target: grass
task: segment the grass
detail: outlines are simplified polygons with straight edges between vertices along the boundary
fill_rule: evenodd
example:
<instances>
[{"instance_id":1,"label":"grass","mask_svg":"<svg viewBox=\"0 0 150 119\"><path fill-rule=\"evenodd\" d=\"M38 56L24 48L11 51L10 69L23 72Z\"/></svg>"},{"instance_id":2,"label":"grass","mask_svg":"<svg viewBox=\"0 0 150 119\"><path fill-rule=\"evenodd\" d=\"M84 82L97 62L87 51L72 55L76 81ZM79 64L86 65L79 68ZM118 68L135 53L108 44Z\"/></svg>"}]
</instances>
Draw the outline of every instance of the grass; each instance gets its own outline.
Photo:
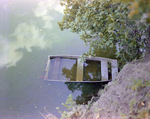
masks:
<instances>
[{"instance_id":1,"label":"grass","mask_svg":"<svg viewBox=\"0 0 150 119\"><path fill-rule=\"evenodd\" d=\"M39 112L43 117L45 119L59 119L57 117L52 114L49 113L46 108L48 107L44 107L44 109L47 114L42 114L44 113Z\"/></svg>"}]
</instances>

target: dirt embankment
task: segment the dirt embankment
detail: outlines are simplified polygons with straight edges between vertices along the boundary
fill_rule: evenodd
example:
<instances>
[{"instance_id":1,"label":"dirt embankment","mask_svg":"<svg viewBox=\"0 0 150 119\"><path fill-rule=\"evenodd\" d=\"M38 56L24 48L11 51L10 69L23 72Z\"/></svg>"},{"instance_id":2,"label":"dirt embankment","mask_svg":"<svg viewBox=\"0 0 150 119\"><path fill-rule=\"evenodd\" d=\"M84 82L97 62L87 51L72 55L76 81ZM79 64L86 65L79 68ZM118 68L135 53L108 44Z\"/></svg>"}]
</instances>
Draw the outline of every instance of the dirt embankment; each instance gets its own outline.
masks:
<instances>
[{"instance_id":1,"label":"dirt embankment","mask_svg":"<svg viewBox=\"0 0 150 119\"><path fill-rule=\"evenodd\" d=\"M150 57L148 57L141 60L132 62L125 65L122 70L118 75L115 80L114 80L108 84L102 93L99 99L89 108L86 108L90 106L84 106L82 105L77 108L72 110L68 112L68 117L65 118L70 119L127 119L150 119Z\"/></svg>"}]
</instances>

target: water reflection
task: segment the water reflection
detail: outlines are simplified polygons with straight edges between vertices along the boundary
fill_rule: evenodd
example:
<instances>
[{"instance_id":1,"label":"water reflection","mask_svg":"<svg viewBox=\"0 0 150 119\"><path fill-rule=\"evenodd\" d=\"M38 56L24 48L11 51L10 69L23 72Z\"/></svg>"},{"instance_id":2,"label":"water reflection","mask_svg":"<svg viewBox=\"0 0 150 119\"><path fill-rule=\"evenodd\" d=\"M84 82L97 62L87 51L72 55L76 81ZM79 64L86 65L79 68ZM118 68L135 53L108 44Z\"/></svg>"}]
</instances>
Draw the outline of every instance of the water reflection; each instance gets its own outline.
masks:
<instances>
[{"instance_id":1,"label":"water reflection","mask_svg":"<svg viewBox=\"0 0 150 119\"><path fill-rule=\"evenodd\" d=\"M49 81L50 80L57 81L76 81L76 71L77 63L76 59L71 59L57 57L55 58L51 58L50 61L48 76Z\"/></svg>"},{"instance_id":2,"label":"water reflection","mask_svg":"<svg viewBox=\"0 0 150 119\"><path fill-rule=\"evenodd\" d=\"M108 84L106 83L82 83L84 82L78 83L67 82L65 83L70 91L72 91L72 93L76 91L81 91L81 95L77 96L75 100L77 105L80 104L87 104L88 102L89 101L90 101L93 96L97 96L99 90L104 88L105 84Z\"/></svg>"},{"instance_id":3,"label":"water reflection","mask_svg":"<svg viewBox=\"0 0 150 119\"><path fill-rule=\"evenodd\" d=\"M0 17L1 17L0 24L0 54L0 68L6 67L15 66L18 61L23 57L23 52L19 49L25 49L29 52L32 52L32 47L36 47L40 49L44 49L52 47L52 44L60 42L65 39L59 37L61 34L57 24L57 20L60 20L62 17L62 13L63 9L64 8L59 5L59 0L54 1L52 0L35 1L25 0L27 1L21 0L23 1L14 0L12 1L1 1L0 4L1 8L0 9L1 10ZM68 34L68 38L70 37Z\"/></svg>"},{"instance_id":4,"label":"water reflection","mask_svg":"<svg viewBox=\"0 0 150 119\"><path fill-rule=\"evenodd\" d=\"M62 70L62 75L66 77L68 79L70 80L68 81L76 81L76 73L77 67L77 63L78 62L74 63L71 69L67 69L65 66Z\"/></svg>"},{"instance_id":5,"label":"water reflection","mask_svg":"<svg viewBox=\"0 0 150 119\"><path fill-rule=\"evenodd\" d=\"M42 49L44 49L46 45L46 41L44 40L45 36L45 35L42 34L40 29L34 25L29 23L21 23L23 24L19 24L18 27L17 27L12 35L12 38L13 36L16 40L15 41L11 43L11 48L15 50L20 48L24 48L29 52L30 52L33 50L30 48L34 47L38 47Z\"/></svg>"},{"instance_id":6,"label":"water reflection","mask_svg":"<svg viewBox=\"0 0 150 119\"><path fill-rule=\"evenodd\" d=\"M84 72L83 81L101 81L101 63L100 65L101 62L100 61L96 61L86 60L84 63Z\"/></svg>"},{"instance_id":7,"label":"water reflection","mask_svg":"<svg viewBox=\"0 0 150 119\"><path fill-rule=\"evenodd\" d=\"M16 65L17 62L22 58L23 54L20 50L21 49L25 49L29 52L33 51L32 50L32 47L39 47L40 49L44 49L46 47L46 43L44 39L44 35L40 34L40 30L33 25L32 24L22 23L17 27L12 35L11 40L6 38L2 36L0 38L0 51L1 57L0 55L1 62L0 67L6 66L8 67Z\"/></svg>"},{"instance_id":8,"label":"water reflection","mask_svg":"<svg viewBox=\"0 0 150 119\"><path fill-rule=\"evenodd\" d=\"M97 61L87 60L84 62L83 69L83 81L101 81L101 65L100 61ZM76 77L77 67L77 60L75 60L76 62L73 64L69 66L73 66L70 68L64 67L60 69L59 70L63 73L59 73L59 75L63 76L61 75L65 76L65 79L69 79L65 81L76 81ZM67 63L71 60L69 59L68 59ZM54 62L50 63L52 64ZM50 68L52 69L54 69L54 68ZM52 65L50 67L52 66L53 67Z\"/></svg>"}]
</instances>

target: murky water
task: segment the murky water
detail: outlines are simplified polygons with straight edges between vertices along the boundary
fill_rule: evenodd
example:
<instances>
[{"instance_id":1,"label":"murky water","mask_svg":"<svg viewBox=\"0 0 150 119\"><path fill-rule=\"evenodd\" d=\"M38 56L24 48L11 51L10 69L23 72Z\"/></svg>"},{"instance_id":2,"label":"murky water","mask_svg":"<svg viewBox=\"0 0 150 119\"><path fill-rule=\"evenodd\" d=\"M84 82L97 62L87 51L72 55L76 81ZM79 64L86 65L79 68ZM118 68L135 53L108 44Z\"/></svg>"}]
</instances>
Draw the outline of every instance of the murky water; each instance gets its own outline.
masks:
<instances>
[{"instance_id":1,"label":"murky water","mask_svg":"<svg viewBox=\"0 0 150 119\"><path fill-rule=\"evenodd\" d=\"M83 42L79 40L79 36L68 31L62 31L58 28L57 21L61 20L63 16L62 9L57 0L18 0L1 0L0 3L0 68L0 118L7 119L32 119L34 118L39 119L43 118L39 112L46 114L46 112L44 109L46 106L47 111L59 117L61 116L56 109L56 107L60 107L60 110L65 110L65 107L62 106L62 102L65 102L69 94L73 94L73 96L77 103L78 104L84 103L101 88L100 84L91 84L71 83L49 82L39 78L45 75L45 70L48 55L68 54L75 55L81 55L85 52L88 51L88 47L85 47Z\"/></svg>"},{"instance_id":2,"label":"murky water","mask_svg":"<svg viewBox=\"0 0 150 119\"><path fill-rule=\"evenodd\" d=\"M58 58L52 58L50 62L50 64L49 68L50 68L48 72L48 79L56 81L76 81L76 76L77 64L76 59L59 58Z\"/></svg>"}]
</instances>

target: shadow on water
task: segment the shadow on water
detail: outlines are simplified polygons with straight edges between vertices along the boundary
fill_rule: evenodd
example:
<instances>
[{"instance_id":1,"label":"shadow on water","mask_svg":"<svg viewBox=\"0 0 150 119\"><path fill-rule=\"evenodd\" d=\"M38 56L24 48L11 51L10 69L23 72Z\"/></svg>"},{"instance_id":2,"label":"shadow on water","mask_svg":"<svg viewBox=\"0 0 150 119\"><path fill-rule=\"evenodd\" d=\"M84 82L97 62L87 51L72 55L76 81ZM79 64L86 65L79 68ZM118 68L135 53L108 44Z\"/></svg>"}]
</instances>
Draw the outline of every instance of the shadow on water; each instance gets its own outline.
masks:
<instances>
[{"instance_id":1,"label":"shadow on water","mask_svg":"<svg viewBox=\"0 0 150 119\"><path fill-rule=\"evenodd\" d=\"M83 83L77 83L67 82L65 83L70 91L72 91L72 93L76 91L81 91L81 95L78 95L75 100L77 105L82 104L87 104L88 102L88 100L89 102L94 95L95 97L99 95L97 95L99 90L104 89L104 86L108 83L85 83L81 82Z\"/></svg>"}]
</instances>

